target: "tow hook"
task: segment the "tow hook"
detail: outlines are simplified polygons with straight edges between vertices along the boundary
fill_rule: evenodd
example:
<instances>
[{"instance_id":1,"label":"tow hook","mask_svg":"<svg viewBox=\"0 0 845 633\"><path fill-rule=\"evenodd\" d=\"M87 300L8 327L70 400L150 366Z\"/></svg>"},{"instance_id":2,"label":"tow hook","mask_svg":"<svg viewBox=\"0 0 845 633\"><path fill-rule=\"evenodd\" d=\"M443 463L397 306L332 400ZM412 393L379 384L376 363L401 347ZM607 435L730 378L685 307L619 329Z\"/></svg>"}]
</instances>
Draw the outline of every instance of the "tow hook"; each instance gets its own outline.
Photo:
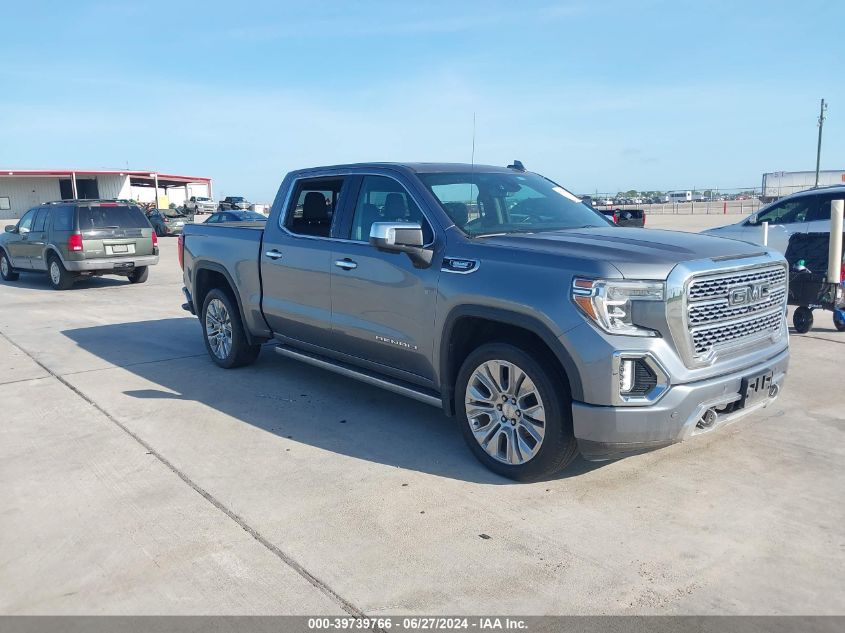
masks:
<instances>
[{"instance_id":1,"label":"tow hook","mask_svg":"<svg viewBox=\"0 0 845 633\"><path fill-rule=\"evenodd\" d=\"M709 428L713 426L717 420L718 414L714 408L709 408L703 415L696 425L698 428L703 429Z\"/></svg>"}]
</instances>

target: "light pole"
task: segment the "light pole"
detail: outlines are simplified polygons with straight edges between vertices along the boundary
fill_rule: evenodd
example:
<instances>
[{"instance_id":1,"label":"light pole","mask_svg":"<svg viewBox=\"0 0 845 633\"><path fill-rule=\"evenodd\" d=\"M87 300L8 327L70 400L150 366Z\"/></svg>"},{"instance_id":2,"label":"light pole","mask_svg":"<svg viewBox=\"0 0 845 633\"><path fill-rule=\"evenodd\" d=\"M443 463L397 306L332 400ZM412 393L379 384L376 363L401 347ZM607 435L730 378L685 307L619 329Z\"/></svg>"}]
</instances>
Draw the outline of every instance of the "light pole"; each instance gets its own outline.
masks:
<instances>
[{"instance_id":1,"label":"light pole","mask_svg":"<svg viewBox=\"0 0 845 633\"><path fill-rule=\"evenodd\" d=\"M815 187L819 187L820 155L821 151L823 127L827 106L824 99L821 99L820 112L818 123L819 130L818 135L817 156L815 178Z\"/></svg>"}]
</instances>

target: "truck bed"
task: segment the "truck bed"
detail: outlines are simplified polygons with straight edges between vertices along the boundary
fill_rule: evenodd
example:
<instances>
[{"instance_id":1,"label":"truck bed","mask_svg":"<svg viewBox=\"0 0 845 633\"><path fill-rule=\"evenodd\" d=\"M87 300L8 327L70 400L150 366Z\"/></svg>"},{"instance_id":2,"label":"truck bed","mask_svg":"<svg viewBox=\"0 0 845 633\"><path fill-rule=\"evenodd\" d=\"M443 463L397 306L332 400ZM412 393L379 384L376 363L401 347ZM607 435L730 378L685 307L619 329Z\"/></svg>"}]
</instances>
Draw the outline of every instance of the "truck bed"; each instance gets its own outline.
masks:
<instances>
[{"instance_id":1,"label":"truck bed","mask_svg":"<svg viewBox=\"0 0 845 633\"><path fill-rule=\"evenodd\" d=\"M228 276L232 286L236 290L247 330L258 335L269 332L261 311L261 298L262 292L259 261L265 222L237 222L206 224L186 224L183 232L184 248L184 266L186 277L190 282L189 289L194 292L198 281L193 263L201 258L204 268ZM201 305L195 305L197 312L201 309Z\"/></svg>"}]
</instances>

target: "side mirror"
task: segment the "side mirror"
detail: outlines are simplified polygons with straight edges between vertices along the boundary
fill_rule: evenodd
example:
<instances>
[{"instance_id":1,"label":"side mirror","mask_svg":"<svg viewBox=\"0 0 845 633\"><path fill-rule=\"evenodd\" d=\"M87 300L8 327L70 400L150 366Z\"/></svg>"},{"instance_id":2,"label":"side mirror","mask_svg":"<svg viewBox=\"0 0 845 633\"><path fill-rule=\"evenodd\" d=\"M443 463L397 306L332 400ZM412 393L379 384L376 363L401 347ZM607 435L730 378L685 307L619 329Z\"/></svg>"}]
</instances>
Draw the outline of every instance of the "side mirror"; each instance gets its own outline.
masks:
<instances>
[{"instance_id":1,"label":"side mirror","mask_svg":"<svg viewBox=\"0 0 845 633\"><path fill-rule=\"evenodd\" d=\"M17 233L17 225L6 225L5 228L5 232L8 233Z\"/></svg>"},{"instance_id":2,"label":"side mirror","mask_svg":"<svg viewBox=\"0 0 845 633\"><path fill-rule=\"evenodd\" d=\"M747 220L747 224L751 226L756 226L758 223L758 219L757 215L751 215Z\"/></svg>"},{"instance_id":3,"label":"side mirror","mask_svg":"<svg viewBox=\"0 0 845 633\"><path fill-rule=\"evenodd\" d=\"M422 268L427 267L431 264L433 253L431 249L423 247L424 241L422 227L417 223L395 222L374 222L371 227L369 242L377 249L385 252L406 253L414 264L415 267Z\"/></svg>"}]
</instances>

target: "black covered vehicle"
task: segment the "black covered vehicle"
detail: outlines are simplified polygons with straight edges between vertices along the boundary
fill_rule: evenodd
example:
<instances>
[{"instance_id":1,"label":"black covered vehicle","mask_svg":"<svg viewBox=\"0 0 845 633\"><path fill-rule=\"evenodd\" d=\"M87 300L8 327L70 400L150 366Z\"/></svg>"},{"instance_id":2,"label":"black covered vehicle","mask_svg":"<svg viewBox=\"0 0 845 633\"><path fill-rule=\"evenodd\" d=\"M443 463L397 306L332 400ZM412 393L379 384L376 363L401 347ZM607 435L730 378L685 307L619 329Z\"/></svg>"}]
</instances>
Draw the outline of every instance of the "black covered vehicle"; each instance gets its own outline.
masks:
<instances>
[{"instance_id":1,"label":"black covered vehicle","mask_svg":"<svg viewBox=\"0 0 845 633\"><path fill-rule=\"evenodd\" d=\"M219 202L218 209L220 211L228 210L247 209L249 208L250 204L243 196L228 196Z\"/></svg>"}]
</instances>

